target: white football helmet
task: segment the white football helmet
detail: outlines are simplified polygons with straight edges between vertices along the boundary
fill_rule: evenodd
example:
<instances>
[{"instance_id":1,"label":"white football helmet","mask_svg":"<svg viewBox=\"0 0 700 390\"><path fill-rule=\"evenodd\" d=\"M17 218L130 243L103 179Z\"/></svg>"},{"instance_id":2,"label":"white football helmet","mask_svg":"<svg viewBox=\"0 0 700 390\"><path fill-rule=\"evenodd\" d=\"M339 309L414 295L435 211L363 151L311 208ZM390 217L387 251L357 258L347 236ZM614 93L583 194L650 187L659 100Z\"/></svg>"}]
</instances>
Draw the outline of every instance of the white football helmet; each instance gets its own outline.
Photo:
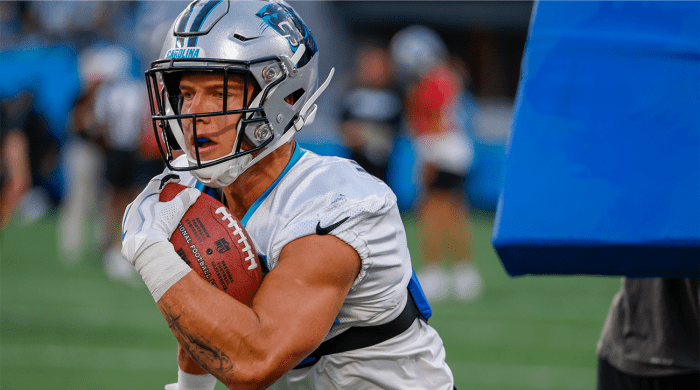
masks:
<instances>
[{"instance_id":1,"label":"white football helmet","mask_svg":"<svg viewBox=\"0 0 700 390\"><path fill-rule=\"evenodd\" d=\"M439 34L431 28L421 25L410 25L398 31L392 38L390 44L390 53L395 66L400 78L404 78L413 81L422 76L434 65L446 59L448 55L448 51L447 47Z\"/></svg>"},{"instance_id":2,"label":"white football helmet","mask_svg":"<svg viewBox=\"0 0 700 390\"><path fill-rule=\"evenodd\" d=\"M146 73L154 128L158 137L161 153L168 167L175 171L190 171L201 182L214 188L230 185L242 172L291 139L296 132L313 120L317 109L314 102L329 83L333 70L321 87L317 88L318 50L313 36L301 19L290 6L282 2L211 0L198 0L191 3L174 22L165 41L160 57ZM178 86L184 72L191 73L214 72L222 75L225 96L230 75L243 76L245 91L250 84L255 88L250 102L245 95L242 107L226 107L226 98L221 111L205 113L185 114L180 111L183 100ZM200 159L196 126L197 118L232 114L242 114L236 128L237 136L233 150L223 157L206 161ZM193 121L194 153L187 147L181 123L185 119ZM187 156L188 166L173 166L173 150L182 149ZM253 148L247 150L240 149L243 140ZM293 105L284 100L287 96L293 97Z\"/></svg>"}]
</instances>

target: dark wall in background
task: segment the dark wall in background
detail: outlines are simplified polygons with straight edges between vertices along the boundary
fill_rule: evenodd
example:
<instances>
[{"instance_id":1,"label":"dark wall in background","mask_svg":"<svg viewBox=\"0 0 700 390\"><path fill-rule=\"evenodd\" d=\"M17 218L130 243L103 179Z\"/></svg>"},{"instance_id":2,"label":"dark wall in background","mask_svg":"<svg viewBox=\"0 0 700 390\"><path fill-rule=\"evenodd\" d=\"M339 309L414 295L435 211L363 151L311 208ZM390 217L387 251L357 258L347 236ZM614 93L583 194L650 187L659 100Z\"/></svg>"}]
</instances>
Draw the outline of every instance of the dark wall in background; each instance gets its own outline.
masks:
<instances>
[{"instance_id":1,"label":"dark wall in background","mask_svg":"<svg viewBox=\"0 0 700 390\"><path fill-rule=\"evenodd\" d=\"M471 70L475 95L482 98L499 97L514 97L516 92L522 54L527 34L533 3L529 1L396 1L350 1L346 2L333 2L332 6L354 36L359 40L377 40L388 43L392 35L402 27L412 24L421 24L431 27L441 35L452 52L465 60Z\"/></svg>"}]
</instances>

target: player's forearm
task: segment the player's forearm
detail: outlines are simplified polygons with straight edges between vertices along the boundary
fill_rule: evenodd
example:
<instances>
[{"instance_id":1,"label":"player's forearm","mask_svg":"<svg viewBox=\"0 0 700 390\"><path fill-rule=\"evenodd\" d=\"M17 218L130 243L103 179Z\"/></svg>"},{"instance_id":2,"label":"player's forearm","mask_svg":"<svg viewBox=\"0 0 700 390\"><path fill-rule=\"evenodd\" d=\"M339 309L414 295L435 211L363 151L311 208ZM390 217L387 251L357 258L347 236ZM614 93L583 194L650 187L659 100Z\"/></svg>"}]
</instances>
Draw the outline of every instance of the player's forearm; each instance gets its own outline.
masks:
<instances>
[{"instance_id":1,"label":"player's forearm","mask_svg":"<svg viewBox=\"0 0 700 390\"><path fill-rule=\"evenodd\" d=\"M203 375L209 373L198 365L191 357L187 351L178 343L178 365L180 369L189 374L198 375Z\"/></svg>"},{"instance_id":2,"label":"player's forearm","mask_svg":"<svg viewBox=\"0 0 700 390\"><path fill-rule=\"evenodd\" d=\"M195 274L189 274L170 288L157 303L179 344L198 365L230 388L260 388L270 384L285 372L278 372L279 366L274 363L274 349L268 340L256 315L253 310L218 290L214 289Z\"/></svg>"}]
</instances>

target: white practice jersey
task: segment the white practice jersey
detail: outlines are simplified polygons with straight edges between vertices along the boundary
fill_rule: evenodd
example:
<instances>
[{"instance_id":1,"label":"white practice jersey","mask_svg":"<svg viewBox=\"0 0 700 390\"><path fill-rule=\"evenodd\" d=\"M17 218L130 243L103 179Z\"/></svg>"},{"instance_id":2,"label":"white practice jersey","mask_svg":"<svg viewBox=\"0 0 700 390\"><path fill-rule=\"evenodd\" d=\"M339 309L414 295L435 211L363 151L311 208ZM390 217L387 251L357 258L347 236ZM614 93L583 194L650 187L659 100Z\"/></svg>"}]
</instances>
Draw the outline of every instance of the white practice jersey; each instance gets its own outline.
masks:
<instances>
[{"instance_id":1,"label":"white practice jersey","mask_svg":"<svg viewBox=\"0 0 700 390\"><path fill-rule=\"evenodd\" d=\"M336 157L324 157L297 147L287 167L277 180L249 209L242 221L267 269L274 270L284 245L298 238L317 233L317 229L325 229L354 248L360 256L363 266L350 291L325 341L354 326L373 326L387 323L397 317L405 307L408 297L408 286L413 274L405 231L397 205L396 196L386 184L367 173L353 161ZM270 388L278 389L453 389L453 376L445 361L445 353L442 341L436 331L418 318L407 331L389 340L366 348L324 356L313 366L291 370ZM204 188L191 175L180 173L182 185Z\"/></svg>"}]
</instances>

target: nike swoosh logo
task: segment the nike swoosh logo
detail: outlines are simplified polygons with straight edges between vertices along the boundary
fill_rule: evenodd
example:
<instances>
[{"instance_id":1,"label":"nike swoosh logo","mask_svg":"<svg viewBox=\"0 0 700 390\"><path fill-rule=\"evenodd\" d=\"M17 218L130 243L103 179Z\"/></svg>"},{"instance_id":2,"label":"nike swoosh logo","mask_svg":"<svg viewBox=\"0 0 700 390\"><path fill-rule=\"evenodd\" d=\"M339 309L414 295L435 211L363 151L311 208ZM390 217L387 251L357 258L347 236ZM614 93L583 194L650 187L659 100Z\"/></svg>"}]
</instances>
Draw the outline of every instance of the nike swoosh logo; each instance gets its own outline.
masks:
<instances>
[{"instance_id":1,"label":"nike swoosh logo","mask_svg":"<svg viewBox=\"0 0 700 390\"><path fill-rule=\"evenodd\" d=\"M321 227L320 222L320 220L317 224L316 229L316 234L319 235L326 235L342 224L347 220L350 218L348 217L345 218L333 224L326 227Z\"/></svg>"}]
</instances>

